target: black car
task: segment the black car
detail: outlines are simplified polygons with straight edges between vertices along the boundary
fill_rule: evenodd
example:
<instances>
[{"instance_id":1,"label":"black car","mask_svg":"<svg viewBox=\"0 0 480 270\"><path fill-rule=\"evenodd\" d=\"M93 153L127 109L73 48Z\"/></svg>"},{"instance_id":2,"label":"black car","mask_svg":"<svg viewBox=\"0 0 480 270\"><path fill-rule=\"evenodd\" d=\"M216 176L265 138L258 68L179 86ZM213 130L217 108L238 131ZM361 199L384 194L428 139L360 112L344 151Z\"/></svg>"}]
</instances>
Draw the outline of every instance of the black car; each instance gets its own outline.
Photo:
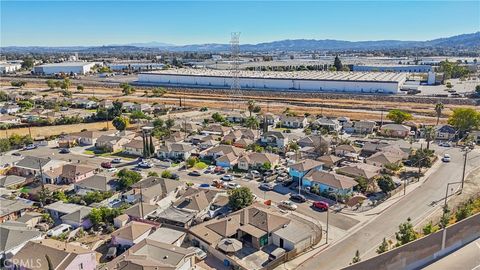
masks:
<instances>
[{"instance_id":1,"label":"black car","mask_svg":"<svg viewBox=\"0 0 480 270\"><path fill-rule=\"evenodd\" d=\"M187 174L190 176L201 176L201 173L198 171L192 171Z\"/></svg>"},{"instance_id":2,"label":"black car","mask_svg":"<svg viewBox=\"0 0 480 270\"><path fill-rule=\"evenodd\" d=\"M172 173L171 179L178 180L180 178L179 175L174 173L173 175Z\"/></svg>"},{"instance_id":3,"label":"black car","mask_svg":"<svg viewBox=\"0 0 480 270\"><path fill-rule=\"evenodd\" d=\"M293 194L290 196L290 200L293 201L302 203L306 201L306 199L303 195L299 194Z\"/></svg>"},{"instance_id":4,"label":"black car","mask_svg":"<svg viewBox=\"0 0 480 270\"><path fill-rule=\"evenodd\" d=\"M65 154L70 153L70 150L67 148L64 148L60 149L59 153L61 154Z\"/></svg>"},{"instance_id":5,"label":"black car","mask_svg":"<svg viewBox=\"0 0 480 270\"><path fill-rule=\"evenodd\" d=\"M286 180L288 181L283 181L282 184L283 186L287 187L293 184L294 181L292 180Z\"/></svg>"}]
</instances>

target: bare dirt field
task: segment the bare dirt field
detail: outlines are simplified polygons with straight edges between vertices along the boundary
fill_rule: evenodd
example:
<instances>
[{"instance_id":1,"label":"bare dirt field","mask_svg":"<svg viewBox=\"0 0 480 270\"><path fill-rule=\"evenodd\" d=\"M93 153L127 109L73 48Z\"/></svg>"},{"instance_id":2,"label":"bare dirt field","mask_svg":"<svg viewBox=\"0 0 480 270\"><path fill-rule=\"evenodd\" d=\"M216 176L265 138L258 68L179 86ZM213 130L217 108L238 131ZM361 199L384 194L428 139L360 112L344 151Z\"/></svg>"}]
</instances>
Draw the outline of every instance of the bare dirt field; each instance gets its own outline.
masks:
<instances>
[{"instance_id":1,"label":"bare dirt field","mask_svg":"<svg viewBox=\"0 0 480 270\"><path fill-rule=\"evenodd\" d=\"M0 138L5 138L13 134L24 135L28 135L30 134L32 138L41 137L45 137L57 135L64 133L70 133L79 132L84 129L91 130L100 130L106 127L106 122L98 122L94 123L85 123L69 125L47 126L24 128L17 128L5 130L0 131ZM109 129L113 129L111 122L109 125Z\"/></svg>"}]
</instances>

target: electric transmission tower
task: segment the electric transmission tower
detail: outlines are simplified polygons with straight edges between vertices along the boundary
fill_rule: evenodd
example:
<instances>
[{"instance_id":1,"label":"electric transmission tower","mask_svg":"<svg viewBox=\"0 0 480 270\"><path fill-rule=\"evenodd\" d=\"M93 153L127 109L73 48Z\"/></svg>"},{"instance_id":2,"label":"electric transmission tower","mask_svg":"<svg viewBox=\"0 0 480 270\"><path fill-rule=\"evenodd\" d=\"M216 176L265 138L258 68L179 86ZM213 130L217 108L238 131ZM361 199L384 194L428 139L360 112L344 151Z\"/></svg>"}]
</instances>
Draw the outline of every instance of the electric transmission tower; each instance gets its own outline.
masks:
<instances>
[{"instance_id":1,"label":"electric transmission tower","mask_svg":"<svg viewBox=\"0 0 480 270\"><path fill-rule=\"evenodd\" d=\"M240 61L240 45L239 47L240 32L231 32L231 39L230 43L231 47L231 72L232 80L231 87L229 95L233 111L235 108L235 103L241 100L242 94L239 75L240 75L240 67L239 69Z\"/></svg>"}]
</instances>

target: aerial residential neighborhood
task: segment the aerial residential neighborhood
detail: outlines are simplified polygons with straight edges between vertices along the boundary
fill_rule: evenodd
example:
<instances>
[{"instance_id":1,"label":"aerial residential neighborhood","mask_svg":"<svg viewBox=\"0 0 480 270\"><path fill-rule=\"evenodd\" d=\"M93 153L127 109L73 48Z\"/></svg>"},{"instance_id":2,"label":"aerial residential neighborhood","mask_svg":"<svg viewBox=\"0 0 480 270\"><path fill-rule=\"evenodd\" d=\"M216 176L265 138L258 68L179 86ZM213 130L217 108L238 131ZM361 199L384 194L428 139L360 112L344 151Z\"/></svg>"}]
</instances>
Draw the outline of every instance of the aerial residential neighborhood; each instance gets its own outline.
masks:
<instances>
[{"instance_id":1,"label":"aerial residential neighborhood","mask_svg":"<svg viewBox=\"0 0 480 270\"><path fill-rule=\"evenodd\" d=\"M474 2L431 1L423 4L439 16L466 13L464 22L450 21L453 32L440 30L445 22L430 14L414 15L401 25L395 20L384 23L393 31L382 30L373 18L381 12L395 16L391 10L395 5L403 14L425 11L415 2L378 3L374 9L368 1L345 3L307 2L172 2L168 1L132 2L34 2L2 1L2 41L0 57L0 269L78 269L85 270L170 269L187 270L234 269L257 270L364 269L444 269L473 270L479 268L480 224L480 59L479 4ZM28 14L42 14L55 35L37 26ZM85 25L74 25L66 19L89 13ZM333 22L335 11L350 24L349 28ZM123 25L113 24L113 14L126 16ZM436 23L424 29L412 25L428 21ZM338 32L318 32L319 25L334 29ZM198 14L218 15L216 23ZM172 43L143 41L172 39ZM238 33L230 23L238 19ZM333 14L317 15L322 11L331 9ZM238 18L238 14L252 14L251 18Z\"/></svg>"}]
</instances>

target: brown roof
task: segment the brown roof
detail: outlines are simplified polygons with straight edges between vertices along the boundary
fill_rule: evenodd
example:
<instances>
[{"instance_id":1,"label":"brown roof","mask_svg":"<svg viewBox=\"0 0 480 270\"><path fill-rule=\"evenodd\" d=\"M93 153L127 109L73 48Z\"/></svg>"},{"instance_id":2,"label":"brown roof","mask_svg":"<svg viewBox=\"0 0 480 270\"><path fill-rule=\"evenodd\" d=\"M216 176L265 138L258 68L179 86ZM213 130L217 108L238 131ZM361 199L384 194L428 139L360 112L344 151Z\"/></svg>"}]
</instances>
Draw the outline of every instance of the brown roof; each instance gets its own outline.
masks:
<instances>
[{"instance_id":1,"label":"brown roof","mask_svg":"<svg viewBox=\"0 0 480 270\"><path fill-rule=\"evenodd\" d=\"M306 159L299 162L289 166L291 168L297 171L303 172L306 171L310 170L318 166L323 165L323 163L322 162L310 159Z\"/></svg>"},{"instance_id":2,"label":"brown roof","mask_svg":"<svg viewBox=\"0 0 480 270\"><path fill-rule=\"evenodd\" d=\"M250 152L245 155L239 159L239 163L241 161L245 161L249 164L260 164L267 163L267 162L271 164L276 163L279 161L280 157L276 154L268 153L264 153Z\"/></svg>"},{"instance_id":3,"label":"brown roof","mask_svg":"<svg viewBox=\"0 0 480 270\"><path fill-rule=\"evenodd\" d=\"M325 155L318 158L316 159L321 162L322 162L328 166L332 166L336 163L342 159L334 155Z\"/></svg>"},{"instance_id":4,"label":"brown roof","mask_svg":"<svg viewBox=\"0 0 480 270\"><path fill-rule=\"evenodd\" d=\"M132 221L126 226L119 229L113 232L111 235L115 237L133 241L139 238L139 237L147 232L152 230L155 226L153 225L135 221Z\"/></svg>"},{"instance_id":5,"label":"brown roof","mask_svg":"<svg viewBox=\"0 0 480 270\"><path fill-rule=\"evenodd\" d=\"M341 175L335 173L331 173L323 171L312 170L303 177L309 180L327 185L338 189L345 189L353 187L357 185L358 184L353 178Z\"/></svg>"},{"instance_id":6,"label":"brown roof","mask_svg":"<svg viewBox=\"0 0 480 270\"><path fill-rule=\"evenodd\" d=\"M379 163L383 165L385 165L389 163L394 163L398 162L402 160L403 156L400 155L395 153L389 152L385 152L381 151L383 152L378 152L367 158L366 161L369 162Z\"/></svg>"},{"instance_id":7,"label":"brown roof","mask_svg":"<svg viewBox=\"0 0 480 270\"><path fill-rule=\"evenodd\" d=\"M353 163L338 169L337 168L337 172L342 174L347 175L354 177L362 177L368 179L370 179L381 174L380 173L381 168L379 167L364 163Z\"/></svg>"},{"instance_id":8,"label":"brown roof","mask_svg":"<svg viewBox=\"0 0 480 270\"><path fill-rule=\"evenodd\" d=\"M62 167L62 172L60 176L65 178L70 179L74 178L77 176L85 174L91 172L95 170L95 168L81 165L71 164L67 164Z\"/></svg>"},{"instance_id":9,"label":"brown roof","mask_svg":"<svg viewBox=\"0 0 480 270\"><path fill-rule=\"evenodd\" d=\"M361 150L360 149L351 145L347 144L342 144L344 145L340 145L335 148L335 150L339 150L346 151L353 153L357 153Z\"/></svg>"}]
</instances>

